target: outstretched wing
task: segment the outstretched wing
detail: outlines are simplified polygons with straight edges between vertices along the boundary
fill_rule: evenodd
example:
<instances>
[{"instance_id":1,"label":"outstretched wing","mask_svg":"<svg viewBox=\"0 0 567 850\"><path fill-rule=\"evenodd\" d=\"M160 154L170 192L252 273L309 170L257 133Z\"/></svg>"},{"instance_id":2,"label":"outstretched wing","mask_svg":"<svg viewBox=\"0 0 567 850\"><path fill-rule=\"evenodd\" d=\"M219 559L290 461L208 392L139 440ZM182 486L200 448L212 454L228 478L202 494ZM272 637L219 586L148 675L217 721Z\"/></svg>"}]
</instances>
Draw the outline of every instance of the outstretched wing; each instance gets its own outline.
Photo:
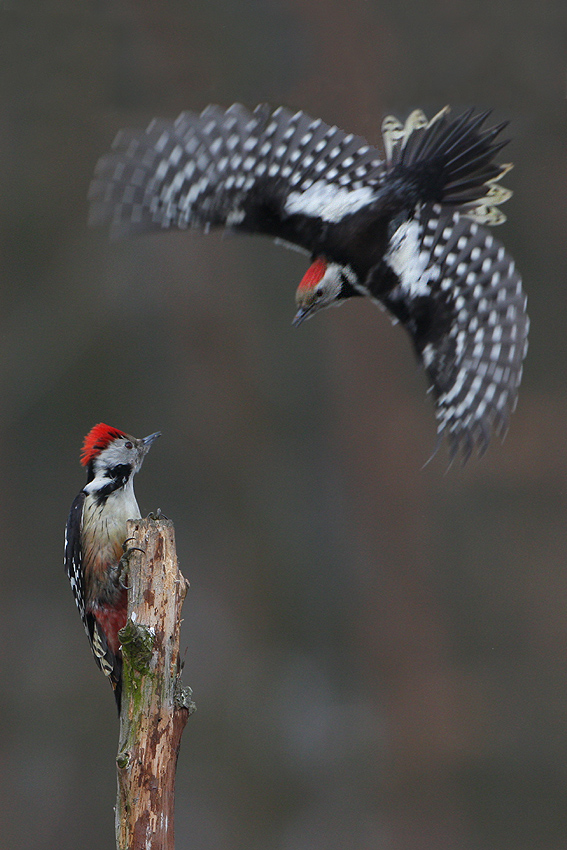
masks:
<instances>
[{"instance_id":1,"label":"outstretched wing","mask_svg":"<svg viewBox=\"0 0 567 850\"><path fill-rule=\"evenodd\" d=\"M154 120L146 131L122 131L115 140L113 152L99 161L90 192L92 224L109 223L114 236L169 228L199 228L224 227L270 235L295 244L311 252L317 249L325 222L334 221L370 202L385 170L378 153L362 139L300 112L259 106L252 113L238 103L226 110L210 105L200 115L190 112L182 113L175 122Z\"/></svg>"},{"instance_id":2,"label":"outstretched wing","mask_svg":"<svg viewBox=\"0 0 567 850\"><path fill-rule=\"evenodd\" d=\"M465 460L474 448L484 452L493 431L502 436L507 428L509 417L515 406L522 373L522 363L526 353L529 322L520 276L511 257L489 231L456 212L448 215L435 205L421 210L415 218L402 223L393 235L385 261L388 271L396 276L397 282L387 297L381 299L406 328L429 378L435 401L439 436L447 436L453 458L459 451Z\"/></svg>"}]
</instances>

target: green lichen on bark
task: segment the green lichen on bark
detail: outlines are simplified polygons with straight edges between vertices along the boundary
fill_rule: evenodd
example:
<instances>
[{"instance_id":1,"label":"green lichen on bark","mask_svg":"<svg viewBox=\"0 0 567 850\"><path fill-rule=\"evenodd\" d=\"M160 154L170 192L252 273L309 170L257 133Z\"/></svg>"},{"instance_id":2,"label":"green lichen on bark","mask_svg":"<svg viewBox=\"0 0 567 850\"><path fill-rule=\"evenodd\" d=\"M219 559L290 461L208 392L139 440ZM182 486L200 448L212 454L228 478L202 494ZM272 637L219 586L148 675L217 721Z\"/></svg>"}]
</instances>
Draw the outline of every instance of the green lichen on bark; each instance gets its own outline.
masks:
<instances>
[{"instance_id":1,"label":"green lichen on bark","mask_svg":"<svg viewBox=\"0 0 567 850\"><path fill-rule=\"evenodd\" d=\"M152 682L153 674L150 663L152 658L155 640L155 634L152 628L136 623L129 619L124 627L118 634L122 644L123 664L122 678L123 686L123 694L130 694L133 702L133 719L143 710L144 700L142 700L144 681L147 689L151 690L153 686Z\"/></svg>"},{"instance_id":2,"label":"green lichen on bark","mask_svg":"<svg viewBox=\"0 0 567 850\"><path fill-rule=\"evenodd\" d=\"M117 754L116 760L117 766L122 769L128 767L130 760L130 751L122 751Z\"/></svg>"},{"instance_id":3,"label":"green lichen on bark","mask_svg":"<svg viewBox=\"0 0 567 850\"><path fill-rule=\"evenodd\" d=\"M189 716L196 711L196 705L192 698L193 691L191 687L182 685L181 681L178 679L175 686L174 697L174 703L177 710L182 708L187 709Z\"/></svg>"},{"instance_id":4,"label":"green lichen on bark","mask_svg":"<svg viewBox=\"0 0 567 850\"><path fill-rule=\"evenodd\" d=\"M130 618L126 624L118 633L121 641L123 656L128 658L133 669L142 674L149 672L149 663L152 656L155 640L155 633L152 628L136 623Z\"/></svg>"}]
</instances>

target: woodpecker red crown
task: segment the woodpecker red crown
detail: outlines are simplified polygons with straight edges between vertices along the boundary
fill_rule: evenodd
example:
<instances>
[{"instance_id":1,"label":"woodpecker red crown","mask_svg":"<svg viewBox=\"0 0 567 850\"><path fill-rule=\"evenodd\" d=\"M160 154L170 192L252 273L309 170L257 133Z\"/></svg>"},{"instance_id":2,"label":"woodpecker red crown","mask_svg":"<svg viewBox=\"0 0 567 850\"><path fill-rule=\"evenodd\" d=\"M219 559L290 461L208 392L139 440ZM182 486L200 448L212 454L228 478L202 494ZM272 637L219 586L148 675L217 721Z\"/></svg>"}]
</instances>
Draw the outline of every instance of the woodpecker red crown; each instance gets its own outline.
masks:
<instances>
[{"instance_id":1,"label":"woodpecker red crown","mask_svg":"<svg viewBox=\"0 0 567 850\"><path fill-rule=\"evenodd\" d=\"M321 257L313 262L303 277L298 287L298 290L309 290L316 286L322 279L325 274L327 267L327 263Z\"/></svg>"},{"instance_id":2,"label":"woodpecker red crown","mask_svg":"<svg viewBox=\"0 0 567 850\"><path fill-rule=\"evenodd\" d=\"M85 438L81 456L81 464L86 466L115 439L128 436L124 432L100 422L92 428Z\"/></svg>"}]
</instances>

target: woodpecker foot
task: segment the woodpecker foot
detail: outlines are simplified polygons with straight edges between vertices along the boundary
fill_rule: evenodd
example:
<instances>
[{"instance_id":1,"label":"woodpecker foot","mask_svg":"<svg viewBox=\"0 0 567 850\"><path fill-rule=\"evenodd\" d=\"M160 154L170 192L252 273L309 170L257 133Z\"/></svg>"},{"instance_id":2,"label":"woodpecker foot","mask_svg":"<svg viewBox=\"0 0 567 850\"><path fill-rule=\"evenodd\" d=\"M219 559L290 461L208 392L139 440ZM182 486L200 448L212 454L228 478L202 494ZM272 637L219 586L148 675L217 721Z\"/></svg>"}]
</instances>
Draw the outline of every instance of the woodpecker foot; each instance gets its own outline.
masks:
<instances>
[{"instance_id":1,"label":"woodpecker foot","mask_svg":"<svg viewBox=\"0 0 567 850\"><path fill-rule=\"evenodd\" d=\"M159 507L156 512L151 511L147 516L146 519L155 521L164 520L168 520L169 518L165 516Z\"/></svg>"},{"instance_id":2,"label":"woodpecker foot","mask_svg":"<svg viewBox=\"0 0 567 850\"><path fill-rule=\"evenodd\" d=\"M129 559L134 551L138 551L145 554L145 550L138 547L129 547L128 544L130 540L136 539L132 537L126 539L122 545L123 550L123 554L118 563L117 571L118 569L117 577L121 587L127 590L130 589L128 584L124 580L128 572L129 566Z\"/></svg>"}]
</instances>

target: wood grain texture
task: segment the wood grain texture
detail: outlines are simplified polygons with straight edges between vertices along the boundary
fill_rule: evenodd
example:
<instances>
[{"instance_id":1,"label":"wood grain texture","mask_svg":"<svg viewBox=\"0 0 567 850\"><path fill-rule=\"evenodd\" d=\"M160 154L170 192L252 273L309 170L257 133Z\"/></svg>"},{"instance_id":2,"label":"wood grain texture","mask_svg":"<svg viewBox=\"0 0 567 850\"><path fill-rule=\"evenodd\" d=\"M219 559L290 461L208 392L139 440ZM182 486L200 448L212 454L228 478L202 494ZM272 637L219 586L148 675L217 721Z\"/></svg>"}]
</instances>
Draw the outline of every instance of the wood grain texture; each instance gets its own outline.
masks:
<instances>
[{"instance_id":1,"label":"wood grain texture","mask_svg":"<svg viewBox=\"0 0 567 850\"><path fill-rule=\"evenodd\" d=\"M179 639L182 605L189 585L179 570L175 546L174 526L171 521L161 518L130 520L128 524L129 543L128 618L126 626L120 633L123 657L123 693L117 766L118 784L116 814L116 840L118 850L174 850L174 816L175 774L182 733L193 706L179 682Z\"/></svg>"}]
</instances>

